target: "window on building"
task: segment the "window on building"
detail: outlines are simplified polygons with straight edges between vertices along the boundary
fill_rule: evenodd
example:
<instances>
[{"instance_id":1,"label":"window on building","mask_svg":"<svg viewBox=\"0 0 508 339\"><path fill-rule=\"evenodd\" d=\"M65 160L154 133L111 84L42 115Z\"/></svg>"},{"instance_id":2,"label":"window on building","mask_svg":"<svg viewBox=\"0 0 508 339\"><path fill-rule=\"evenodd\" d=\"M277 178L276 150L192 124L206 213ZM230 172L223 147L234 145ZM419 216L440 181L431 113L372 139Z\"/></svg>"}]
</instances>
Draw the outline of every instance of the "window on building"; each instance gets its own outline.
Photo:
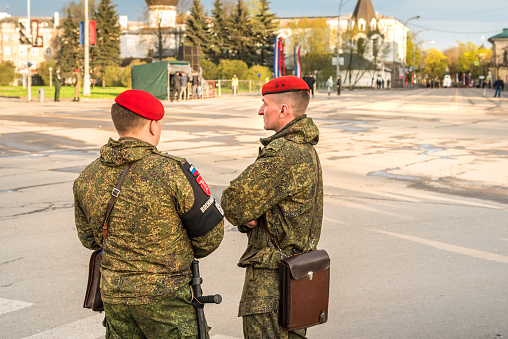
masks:
<instances>
[{"instance_id":1,"label":"window on building","mask_svg":"<svg viewBox=\"0 0 508 339\"><path fill-rule=\"evenodd\" d=\"M5 42L9 41L9 35L8 34L4 34L4 40Z\"/></svg>"},{"instance_id":2,"label":"window on building","mask_svg":"<svg viewBox=\"0 0 508 339\"><path fill-rule=\"evenodd\" d=\"M505 49L504 51L503 58L503 64L508 65L508 50Z\"/></svg>"},{"instance_id":3,"label":"window on building","mask_svg":"<svg viewBox=\"0 0 508 339\"><path fill-rule=\"evenodd\" d=\"M47 47L44 51L44 55L49 56L51 56L53 53L53 51L52 47Z\"/></svg>"},{"instance_id":4,"label":"window on building","mask_svg":"<svg viewBox=\"0 0 508 339\"><path fill-rule=\"evenodd\" d=\"M31 51L31 55L34 56L38 56L39 54L39 49L37 48L32 48Z\"/></svg>"},{"instance_id":5,"label":"window on building","mask_svg":"<svg viewBox=\"0 0 508 339\"><path fill-rule=\"evenodd\" d=\"M370 25L372 30L375 30L376 28L376 20L374 17L371 21L371 25Z\"/></svg>"},{"instance_id":6,"label":"window on building","mask_svg":"<svg viewBox=\"0 0 508 339\"><path fill-rule=\"evenodd\" d=\"M20 47L19 52L19 53L21 56L25 56L27 53L27 49L22 47Z\"/></svg>"},{"instance_id":7,"label":"window on building","mask_svg":"<svg viewBox=\"0 0 508 339\"><path fill-rule=\"evenodd\" d=\"M9 47L4 47L4 55L10 55L11 53L11 48Z\"/></svg>"},{"instance_id":8,"label":"window on building","mask_svg":"<svg viewBox=\"0 0 508 339\"><path fill-rule=\"evenodd\" d=\"M359 30L364 31L365 31L366 25L366 21L363 19L359 19L358 22L358 26Z\"/></svg>"}]
</instances>

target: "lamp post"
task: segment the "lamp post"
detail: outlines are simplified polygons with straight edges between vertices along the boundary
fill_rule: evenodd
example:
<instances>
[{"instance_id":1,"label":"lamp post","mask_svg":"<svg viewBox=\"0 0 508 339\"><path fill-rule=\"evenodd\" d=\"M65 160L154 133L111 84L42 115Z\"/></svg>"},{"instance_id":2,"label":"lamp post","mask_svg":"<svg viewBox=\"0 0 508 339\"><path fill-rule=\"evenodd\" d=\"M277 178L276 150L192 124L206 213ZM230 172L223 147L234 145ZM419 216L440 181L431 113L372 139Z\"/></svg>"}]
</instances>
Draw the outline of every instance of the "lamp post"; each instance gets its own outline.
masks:
<instances>
[{"instance_id":1,"label":"lamp post","mask_svg":"<svg viewBox=\"0 0 508 339\"><path fill-rule=\"evenodd\" d=\"M403 87L407 87L406 84L406 65L407 47L407 36L406 38L404 51L405 53L403 57L403 70L404 74L403 81ZM403 25L405 26L403 27L408 27L406 26L409 21L419 19L420 17L421 16L417 15L406 20Z\"/></svg>"},{"instance_id":2,"label":"lamp post","mask_svg":"<svg viewBox=\"0 0 508 339\"><path fill-rule=\"evenodd\" d=\"M90 96L90 82L89 59L89 31L88 8L88 0L85 0L85 11L84 34L84 69L83 92L83 96Z\"/></svg>"},{"instance_id":3,"label":"lamp post","mask_svg":"<svg viewBox=\"0 0 508 339\"><path fill-rule=\"evenodd\" d=\"M52 71L53 69L54 68L50 67L49 68L50 78L49 76L50 89L52 86Z\"/></svg>"},{"instance_id":4,"label":"lamp post","mask_svg":"<svg viewBox=\"0 0 508 339\"><path fill-rule=\"evenodd\" d=\"M420 83L422 83L422 77L423 59L423 47L427 42L430 43L434 43L434 40L430 39L432 40L423 41L420 47Z\"/></svg>"},{"instance_id":5,"label":"lamp post","mask_svg":"<svg viewBox=\"0 0 508 339\"><path fill-rule=\"evenodd\" d=\"M341 12L342 6L352 0L341 0L340 5L339 3L338 20L338 39L337 48L336 73L336 77L340 77L340 53L341 39L340 28L341 16Z\"/></svg>"}]
</instances>

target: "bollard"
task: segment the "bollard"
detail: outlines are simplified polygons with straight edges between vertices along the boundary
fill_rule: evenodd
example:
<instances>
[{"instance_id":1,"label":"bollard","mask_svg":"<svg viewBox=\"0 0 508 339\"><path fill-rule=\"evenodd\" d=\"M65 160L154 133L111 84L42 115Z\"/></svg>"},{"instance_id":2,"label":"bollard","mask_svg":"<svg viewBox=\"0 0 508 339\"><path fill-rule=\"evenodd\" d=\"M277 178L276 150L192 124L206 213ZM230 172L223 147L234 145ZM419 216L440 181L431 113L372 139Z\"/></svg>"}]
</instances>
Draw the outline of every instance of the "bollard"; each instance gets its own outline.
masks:
<instances>
[{"instance_id":1,"label":"bollard","mask_svg":"<svg viewBox=\"0 0 508 339\"><path fill-rule=\"evenodd\" d=\"M44 102L45 92L45 90L43 89L39 89L38 92L39 102Z\"/></svg>"}]
</instances>

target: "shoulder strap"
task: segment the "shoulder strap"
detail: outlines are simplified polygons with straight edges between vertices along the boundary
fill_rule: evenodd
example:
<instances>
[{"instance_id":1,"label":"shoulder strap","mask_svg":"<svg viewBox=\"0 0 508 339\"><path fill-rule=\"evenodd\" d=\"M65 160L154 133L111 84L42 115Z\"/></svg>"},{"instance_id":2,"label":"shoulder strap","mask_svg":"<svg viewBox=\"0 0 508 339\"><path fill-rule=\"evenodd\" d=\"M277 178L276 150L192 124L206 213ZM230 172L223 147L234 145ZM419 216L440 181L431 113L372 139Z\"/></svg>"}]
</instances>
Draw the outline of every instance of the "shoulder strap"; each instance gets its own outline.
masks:
<instances>
[{"instance_id":1,"label":"shoulder strap","mask_svg":"<svg viewBox=\"0 0 508 339\"><path fill-rule=\"evenodd\" d=\"M113 208L115 204L120 193L120 189L124 182L129 171L133 164L134 163L129 163L124 170L116 186L112 191L111 194L112 196L107 206L107 208L105 220L103 225L102 232L103 243L105 242L109 225L109 221L111 214Z\"/></svg>"}]
</instances>

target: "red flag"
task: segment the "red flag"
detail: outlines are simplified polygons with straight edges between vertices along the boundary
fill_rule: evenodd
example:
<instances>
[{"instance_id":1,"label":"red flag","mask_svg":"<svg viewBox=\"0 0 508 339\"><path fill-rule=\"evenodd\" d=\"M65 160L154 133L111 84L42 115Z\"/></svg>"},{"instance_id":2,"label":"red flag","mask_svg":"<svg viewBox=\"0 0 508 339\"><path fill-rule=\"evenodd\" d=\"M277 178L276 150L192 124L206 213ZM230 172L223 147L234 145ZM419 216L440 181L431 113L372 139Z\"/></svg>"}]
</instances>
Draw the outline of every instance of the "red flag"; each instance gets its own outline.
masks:
<instances>
[{"instance_id":1,"label":"red flag","mask_svg":"<svg viewBox=\"0 0 508 339\"><path fill-rule=\"evenodd\" d=\"M90 22L89 20L89 45L96 45L96 22L95 20L91 20Z\"/></svg>"}]
</instances>

